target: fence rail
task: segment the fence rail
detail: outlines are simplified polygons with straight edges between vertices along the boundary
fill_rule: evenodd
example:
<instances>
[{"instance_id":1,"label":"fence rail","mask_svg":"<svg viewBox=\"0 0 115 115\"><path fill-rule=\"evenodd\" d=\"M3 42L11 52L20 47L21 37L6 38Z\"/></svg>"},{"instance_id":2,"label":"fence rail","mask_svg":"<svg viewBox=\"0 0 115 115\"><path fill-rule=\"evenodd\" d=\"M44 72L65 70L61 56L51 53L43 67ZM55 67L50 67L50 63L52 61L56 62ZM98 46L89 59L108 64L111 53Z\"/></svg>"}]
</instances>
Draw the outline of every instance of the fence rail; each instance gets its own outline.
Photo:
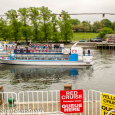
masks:
<instances>
[{"instance_id":1,"label":"fence rail","mask_svg":"<svg viewBox=\"0 0 115 115\"><path fill-rule=\"evenodd\" d=\"M23 115L40 114L47 114L54 115L52 114L60 115L65 114L60 111L60 90L50 90L48 91L22 91L17 94L18 93L12 92L0 92L0 96L2 103L0 106L0 115L16 115L14 114L20 115L18 114ZM88 96L84 90L83 91L83 113L78 113L68 114L71 115L101 115L101 93L103 92L92 90L88 90ZM12 102L10 101L8 100L12 100ZM13 100L14 99L16 100ZM13 107L10 107L11 106Z\"/></svg>"}]
</instances>

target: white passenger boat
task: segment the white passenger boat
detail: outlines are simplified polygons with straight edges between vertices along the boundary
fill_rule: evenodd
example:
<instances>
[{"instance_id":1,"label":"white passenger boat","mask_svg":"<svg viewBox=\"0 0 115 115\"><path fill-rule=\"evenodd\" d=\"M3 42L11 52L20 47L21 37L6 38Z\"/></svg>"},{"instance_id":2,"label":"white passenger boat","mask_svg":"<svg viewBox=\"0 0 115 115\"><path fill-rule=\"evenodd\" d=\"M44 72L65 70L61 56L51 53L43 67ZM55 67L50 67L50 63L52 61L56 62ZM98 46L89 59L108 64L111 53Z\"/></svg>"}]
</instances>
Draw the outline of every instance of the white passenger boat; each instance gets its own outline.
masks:
<instances>
[{"instance_id":1,"label":"white passenger boat","mask_svg":"<svg viewBox=\"0 0 115 115\"><path fill-rule=\"evenodd\" d=\"M44 51L40 52L39 49L37 53L37 50L35 53L31 52L27 49L23 50L25 49L18 49L14 50L16 51L15 53L10 55L10 58L5 58L3 59L2 57L1 61L1 64L8 64L25 65L34 65L53 66L57 65L56 66L60 65L67 66L89 66L93 65L93 56L92 54L90 55L87 54L83 55L83 48L79 47L72 46L71 48L64 48L60 50L58 49L59 50L54 49L52 53L50 50L46 49L41 49ZM60 52L57 52L58 51Z\"/></svg>"}]
</instances>

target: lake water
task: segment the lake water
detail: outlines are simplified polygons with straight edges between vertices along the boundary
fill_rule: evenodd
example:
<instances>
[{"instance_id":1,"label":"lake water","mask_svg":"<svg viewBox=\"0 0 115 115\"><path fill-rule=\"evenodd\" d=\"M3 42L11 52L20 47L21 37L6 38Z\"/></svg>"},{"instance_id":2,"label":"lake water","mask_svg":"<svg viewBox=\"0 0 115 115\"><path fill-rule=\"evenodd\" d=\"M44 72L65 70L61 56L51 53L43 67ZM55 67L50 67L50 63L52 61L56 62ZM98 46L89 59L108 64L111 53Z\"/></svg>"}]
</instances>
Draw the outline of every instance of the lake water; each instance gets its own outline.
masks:
<instances>
[{"instance_id":1,"label":"lake water","mask_svg":"<svg viewBox=\"0 0 115 115\"><path fill-rule=\"evenodd\" d=\"M2 86L4 87L4 91L13 92L27 91L34 90L62 90L64 89L64 85L69 84L73 85L72 86L72 89L83 89L86 91L90 89L91 89L108 93L115 94L115 89L114 91L115 85L115 51L112 49L91 49L94 53L94 65L89 67L85 66L66 66L49 66L29 66L9 65L5 65L1 64L0 67L0 86Z\"/></svg>"}]
</instances>

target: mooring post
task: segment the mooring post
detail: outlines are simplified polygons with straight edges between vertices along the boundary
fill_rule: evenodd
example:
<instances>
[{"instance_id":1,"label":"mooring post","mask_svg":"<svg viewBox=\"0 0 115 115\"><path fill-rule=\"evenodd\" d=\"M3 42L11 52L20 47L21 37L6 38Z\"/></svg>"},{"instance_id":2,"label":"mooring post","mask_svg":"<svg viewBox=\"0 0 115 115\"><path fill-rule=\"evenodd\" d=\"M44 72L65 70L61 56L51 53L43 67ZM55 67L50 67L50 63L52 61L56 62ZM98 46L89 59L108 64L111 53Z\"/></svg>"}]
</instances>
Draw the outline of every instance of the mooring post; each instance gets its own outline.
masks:
<instances>
[{"instance_id":1,"label":"mooring post","mask_svg":"<svg viewBox=\"0 0 115 115\"><path fill-rule=\"evenodd\" d=\"M0 86L0 106L3 102L3 97L4 99L3 93L4 91L3 86Z\"/></svg>"},{"instance_id":2,"label":"mooring post","mask_svg":"<svg viewBox=\"0 0 115 115\"><path fill-rule=\"evenodd\" d=\"M113 43L113 50L114 48L114 41Z\"/></svg>"},{"instance_id":3,"label":"mooring post","mask_svg":"<svg viewBox=\"0 0 115 115\"><path fill-rule=\"evenodd\" d=\"M72 85L64 85L64 90L72 90Z\"/></svg>"}]
</instances>

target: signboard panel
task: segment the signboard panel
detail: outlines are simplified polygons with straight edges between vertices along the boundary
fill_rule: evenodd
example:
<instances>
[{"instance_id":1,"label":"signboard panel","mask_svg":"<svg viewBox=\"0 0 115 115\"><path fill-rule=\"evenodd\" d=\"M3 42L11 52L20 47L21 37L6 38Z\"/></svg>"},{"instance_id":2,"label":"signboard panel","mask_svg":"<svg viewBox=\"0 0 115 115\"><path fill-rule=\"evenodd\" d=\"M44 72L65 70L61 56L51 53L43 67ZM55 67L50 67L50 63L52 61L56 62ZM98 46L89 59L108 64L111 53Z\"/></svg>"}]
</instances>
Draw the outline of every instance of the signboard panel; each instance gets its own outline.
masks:
<instances>
[{"instance_id":1,"label":"signboard panel","mask_svg":"<svg viewBox=\"0 0 115 115\"><path fill-rule=\"evenodd\" d=\"M60 102L61 112L66 113L82 113L83 111L83 90L61 90L60 93Z\"/></svg>"},{"instance_id":2,"label":"signboard panel","mask_svg":"<svg viewBox=\"0 0 115 115\"><path fill-rule=\"evenodd\" d=\"M113 95L108 94L104 93L101 93L101 115L107 115L107 113L111 110L115 109L115 96ZM114 111L112 115L115 115L115 113Z\"/></svg>"}]
</instances>

